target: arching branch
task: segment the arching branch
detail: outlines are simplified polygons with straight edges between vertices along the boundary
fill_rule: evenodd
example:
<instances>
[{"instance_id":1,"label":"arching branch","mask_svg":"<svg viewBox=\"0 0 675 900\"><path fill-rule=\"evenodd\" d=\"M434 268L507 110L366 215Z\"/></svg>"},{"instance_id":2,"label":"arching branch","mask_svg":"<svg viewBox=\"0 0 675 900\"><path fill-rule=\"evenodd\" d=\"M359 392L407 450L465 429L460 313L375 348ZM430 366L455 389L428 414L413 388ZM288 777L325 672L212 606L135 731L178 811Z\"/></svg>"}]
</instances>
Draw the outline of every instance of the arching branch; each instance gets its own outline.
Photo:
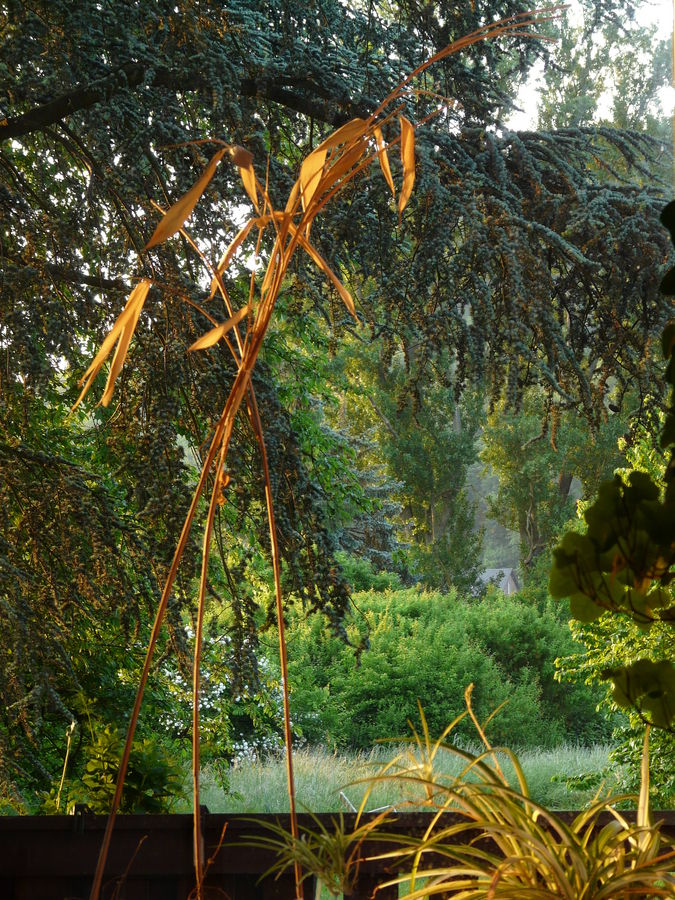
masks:
<instances>
[{"instance_id":1,"label":"arching branch","mask_svg":"<svg viewBox=\"0 0 675 900\"><path fill-rule=\"evenodd\" d=\"M82 85L21 115L0 121L0 141L16 138L47 128L78 112L107 101L124 90L135 89L144 83L149 66L132 62L124 65L88 85ZM280 79L241 79L239 95L249 97L259 97L336 127L363 111L350 101L343 99L330 99L328 92L308 79L293 79L294 83L312 92L314 96L291 90ZM148 84L153 87L179 92L198 90L208 86L206 77L200 72L179 72L163 67L153 70Z\"/></svg>"}]
</instances>

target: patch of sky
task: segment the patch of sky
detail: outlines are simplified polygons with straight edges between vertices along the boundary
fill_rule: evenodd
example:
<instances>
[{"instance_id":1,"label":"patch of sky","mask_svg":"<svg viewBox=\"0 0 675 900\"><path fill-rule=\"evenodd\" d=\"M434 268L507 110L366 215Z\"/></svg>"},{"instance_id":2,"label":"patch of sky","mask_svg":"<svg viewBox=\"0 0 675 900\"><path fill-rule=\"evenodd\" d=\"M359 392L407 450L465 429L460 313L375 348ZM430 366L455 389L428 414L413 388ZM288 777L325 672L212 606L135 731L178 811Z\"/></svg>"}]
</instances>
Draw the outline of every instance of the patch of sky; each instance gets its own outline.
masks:
<instances>
[{"instance_id":1,"label":"patch of sky","mask_svg":"<svg viewBox=\"0 0 675 900\"><path fill-rule=\"evenodd\" d=\"M505 119L503 124L508 130L521 131L534 130L537 126L539 99L544 83L544 63L538 60L529 71L528 76L519 89L516 100L516 110ZM639 27L658 26L658 36L663 37L673 32L673 0L656 0L649 2L643 1L635 10L635 24ZM675 88L672 84L663 86L657 94L664 116L673 116L675 109ZM563 27L575 28L583 25L583 6L579 0L572 0L568 5L566 21ZM601 117L610 113L613 97L612 89L608 89L600 96L597 114ZM644 62L646 67L651 62L646 58ZM620 49L616 48L615 54L620 53Z\"/></svg>"}]
</instances>

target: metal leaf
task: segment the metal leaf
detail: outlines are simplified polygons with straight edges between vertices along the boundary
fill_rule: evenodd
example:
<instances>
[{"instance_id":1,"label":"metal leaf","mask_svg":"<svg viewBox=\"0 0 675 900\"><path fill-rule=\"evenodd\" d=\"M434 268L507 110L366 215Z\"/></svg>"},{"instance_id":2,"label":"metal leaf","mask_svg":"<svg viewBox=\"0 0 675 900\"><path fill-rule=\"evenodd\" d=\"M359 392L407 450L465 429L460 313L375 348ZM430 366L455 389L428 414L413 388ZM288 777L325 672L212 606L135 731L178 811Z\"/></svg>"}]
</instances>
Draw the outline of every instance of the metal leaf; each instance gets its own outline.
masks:
<instances>
[{"instance_id":1,"label":"metal leaf","mask_svg":"<svg viewBox=\"0 0 675 900\"><path fill-rule=\"evenodd\" d=\"M151 238L146 245L146 249L152 248L177 232L189 216L212 178L220 161L230 148L221 148L214 155L199 179L183 197L170 207L158 224Z\"/></svg>"}]
</instances>

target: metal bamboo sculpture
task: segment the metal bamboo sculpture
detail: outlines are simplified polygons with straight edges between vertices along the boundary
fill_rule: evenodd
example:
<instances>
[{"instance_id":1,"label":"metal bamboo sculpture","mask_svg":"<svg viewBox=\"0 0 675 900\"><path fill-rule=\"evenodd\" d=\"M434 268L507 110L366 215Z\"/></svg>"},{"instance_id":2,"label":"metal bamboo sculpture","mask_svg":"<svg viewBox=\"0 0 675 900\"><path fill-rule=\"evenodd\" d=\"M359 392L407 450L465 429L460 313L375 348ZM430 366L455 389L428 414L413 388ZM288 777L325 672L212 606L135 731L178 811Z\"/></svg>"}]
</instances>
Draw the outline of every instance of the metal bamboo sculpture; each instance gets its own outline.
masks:
<instances>
[{"instance_id":1,"label":"metal bamboo sculpture","mask_svg":"<svg viewBox=\"0 0 675 900\"><path fill-rule=\"evenodd\" d=\"M214 431L157 609L119 769L117 785L89 899L98 900L116 814L121 801L130 752L153 655L177 572L207 482L212 478L206 523L204 528L193 663L193 772L195 897L202 899L204 870L200 849L202 840L199 810L199 716L200 660L208 566L214 517L228 487L227 456L235 419L243 404L255 433L261 452L273 568L279 636L288 784L293 836L298 837L294 787L280 563L272 493L264 437L251 376L273 314L278 296L295 250L301 247L321 270L358 322L352 297L310 240L311 225L324 206L376 158L395 200L396 190L389 163L388 149L399 145L403 178L397 201L399 220L410 198L415 178L415 126L402 114L407 101L415 95L414 80L432 64L479 41L501 35L543 38L525 29L554 15L562 7L551 7L490 23L449 45L418 67L366 118L355 118L337 129L306 157L283 210L278 210L254 170L252 155L244 148L216 140L196 142L219 146L196 184L164 214L146 247L154 247L180 231L213 276L208 300L221 296L229 318L219 323L203 305L195 306L214 326L188 348L192 352L206 350L223 341L236 362L237 373ZM216 265L212 266L183 227L223 158L235 165L256 212L238 232ZM83 400L116 344L101 404L108 406L152 281L141 279L80 382L83 386L76 405ZM261 282L256 271L251 272L248 302L235 311L223 278L238 250L254 234L257 253L267 232L275 237ZM297 864L295 873L298 898L302 896L302 875ZM386 143L384 135L399 120L398 134ZM438 115L451 101L439 99Z\"/></svg>"}]
</instances>

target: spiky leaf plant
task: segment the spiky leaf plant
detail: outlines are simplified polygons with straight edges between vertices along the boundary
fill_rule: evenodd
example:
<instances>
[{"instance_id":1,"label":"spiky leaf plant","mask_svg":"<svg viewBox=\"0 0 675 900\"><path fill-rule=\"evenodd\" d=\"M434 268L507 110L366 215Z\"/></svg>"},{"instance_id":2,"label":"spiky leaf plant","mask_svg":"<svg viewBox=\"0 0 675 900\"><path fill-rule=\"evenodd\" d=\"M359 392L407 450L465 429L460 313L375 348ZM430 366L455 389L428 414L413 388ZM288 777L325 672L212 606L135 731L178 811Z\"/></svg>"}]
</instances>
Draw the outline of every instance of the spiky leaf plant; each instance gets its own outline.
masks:
<instances>
[{"instance_id":1,"label":"spiky leaf plant","mask_svg":"<svg viewBox=\"0 0 675 900\"><path fill-rule=\"evenodd\" d=\"M255 838L255 844L278 850L280 858L271 871L282 871L295 861L302 860L304 871L314 874L334 895L350 886L361 862L386 859L387 867L400 873L378 887L398 887L404 897L419 899L438 896L463 900L554 900L620 900L675 896L675 843L651 822L648 803L649 787L648 734L643 747L642 780L635 823L616 809L618 804L632 798L628 795L599 799L569 823L530 798L526 779L514 753L490 745L471 705L471 685L465 695L467 711L455 720L435 742L430 739L423 712L421 736L414 729L406 749L367 782L368 787L353 831L346 833L343 820L334 822L334 833L309 831L298 839L278 826L271 826L269 839ZM384 781L393 781L408 794L415 809L421 806L431 813L428 826L420 837L386 832L386 821L362 818L371 791ZM468 714L485 749L477 755L451 743L454 727ZM437 761L448 753L461 762L461 771L455 776L447 774L447 768L437 766ZM368 841L391 844L393 849L368 855ZM515 786L506 778L500 759L508 760L515 771Z\"/></svg>"},{"instance_id":2,"label":"spiky leaf plant","mask_svg":"<svg viewBox=\"0 0 675 900\"><path fill-rule=\"evenodd\" d=\"M378 835L378 827L387 822L389 817L385 811L356 825L351 831L346 829L343 815L332 819L333 829L329 829L322 821L313 816L316 828L303 826L297 835L290 834L282 825L272 822L255 822L259 828L261 824L269 831L268 835L259 835L253 840L245 841L246 844L277 852L277 860L263 875L280 874L290 866L300 865L303 880L313 875L317 880L316 897L320 896L322 886L334 897L352 894L359 873L360 865L365 857L364 844Z\"/></svg>"},{"instance_id":3,"label":"spiky leaf plant","mask_svg":"<svg viewBox=\"0 0 675 900\"><path fill-rule=\"evenodd\" d=\"M526 779L513 752L491 747L471 707L471 686L466 693L467 710L486 749L476 756L441 739L432 746L434 758L441 750L459 756L466 764L458 776L449 778L428 769L429 743L415 738L414 750L372 781L373 785L385 778L403 779L409 786L419 782L428 796L426 806L434 812L427 830L420 839L404 838L386 857L404 871L386 885L403 884L407 898L440 896L474 900L530 898L560 898L566 900L620 900L624 898L674 896L675 846L650 821L648 800L649 784L648 738L646 734L643 752L642 781L635 824L617 810L617 805L631 798L627 794L598 800L568 823L530 798ZM498 759L501 755L509 759L516 773L516 787L511 786ZM443 824L444 813L452 813L451 824Z\"/></svg>"}]
</instances>

